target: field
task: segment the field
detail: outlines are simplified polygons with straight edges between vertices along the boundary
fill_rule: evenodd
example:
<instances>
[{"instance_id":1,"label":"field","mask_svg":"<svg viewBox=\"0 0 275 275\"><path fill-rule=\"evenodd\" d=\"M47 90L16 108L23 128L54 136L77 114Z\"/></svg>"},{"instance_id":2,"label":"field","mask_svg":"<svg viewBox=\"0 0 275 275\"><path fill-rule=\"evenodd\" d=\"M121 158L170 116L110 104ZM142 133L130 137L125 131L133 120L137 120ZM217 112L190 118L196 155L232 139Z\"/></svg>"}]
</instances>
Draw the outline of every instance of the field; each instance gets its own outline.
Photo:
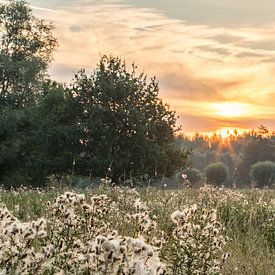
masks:
<instances>
[{"instance_id":1,"label":"field","mask_svg":"<svg viewBox=\"0 0 275 275\"><path fill-rule=\"evenodd\" d=\"M0 274L7 274L204 274L275 274L275 192L271 190L250 190L242 191L205 186L200 189L187 188L175 191L149 188L138 189L120 188L104 184L97 190L63 190L59 189L37 190L23 190L11 191L1 190L0 229Z\"/></svg>"}]
</instances>

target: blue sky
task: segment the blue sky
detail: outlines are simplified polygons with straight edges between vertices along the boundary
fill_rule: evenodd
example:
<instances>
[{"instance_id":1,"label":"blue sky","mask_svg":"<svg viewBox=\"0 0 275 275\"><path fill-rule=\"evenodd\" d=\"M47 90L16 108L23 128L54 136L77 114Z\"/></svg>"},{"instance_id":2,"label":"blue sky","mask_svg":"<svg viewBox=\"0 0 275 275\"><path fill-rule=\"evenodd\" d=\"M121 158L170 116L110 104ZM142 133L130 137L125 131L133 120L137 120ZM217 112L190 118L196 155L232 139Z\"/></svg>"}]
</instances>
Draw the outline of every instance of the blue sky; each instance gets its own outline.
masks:
<instances>
[{"instance_id":1,"label":"blue sky","mask_svg":"<svg viewBox=\"0 0 275 275\"><path fill-rule=\"evenodd\" d=\"M110 53L120 56L130 64L134 60L140 69L151 76L156 75L160 84L160 96L174 108L180 117L179 122L187 134L196 131L208 132L224 128L257 128L261 123L275 130L275 83L274 79L275 67L275 1L267 0L258 1L254 0L161 0L89 1L71 0L67 1L47 0L31 0L30 4L37 15L52 21L56 26L56 35L59 41L59 47L56 52L50 70L52 77L58 80L68 82L79 68L93 69L101 54Z\"/></svg>"}]
</instances>

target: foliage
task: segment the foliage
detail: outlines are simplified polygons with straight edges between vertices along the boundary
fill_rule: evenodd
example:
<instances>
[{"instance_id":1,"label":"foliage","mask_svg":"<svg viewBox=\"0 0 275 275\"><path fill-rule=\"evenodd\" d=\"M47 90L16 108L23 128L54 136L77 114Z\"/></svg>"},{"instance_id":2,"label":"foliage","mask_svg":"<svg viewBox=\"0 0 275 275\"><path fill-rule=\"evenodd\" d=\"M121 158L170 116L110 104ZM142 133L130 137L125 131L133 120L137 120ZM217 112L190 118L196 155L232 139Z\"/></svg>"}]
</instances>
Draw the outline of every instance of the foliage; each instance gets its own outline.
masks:
<instances>
[{"instance_id":1,"label":"foliage","mask_svg":"<svg viewBox=\"0 0 275 275\"><path fill-rule=\"evenodd\" d=\"M43 89L44 95L35 106L31 106L25 110L28 126L24 134L24 138L21 151L23 152L25 161L24 166L25 174L29 182L35 185L43 185L47 177L53 175L72 174L74 157L78 153L80 141L80 138L75 129L74 125L75 119L71 110L72 103L70 98L66 94L64 88L60 85L50 82L45 84Z\"/></svg>"},{"instance_id":2,"label":"foliage","mask_svg":"<svg viewBox=\"0 0 275 275\"><path fill-rule=\"evenodd\" d=\"M6 108L2 108L0 111L0 183L8 187L9 186L16 185L16 181L24 181L18 170L22 168L21 139L21 134L26 124L26 120L24 112L21 110L15 110Z\"/></svg>"},{"instance_id":3,"label":"foliage","mask_svg":"<svg viewBox=\"0 0 275 275\"><path fill-rule=\"evenodd\" d=\"M170 111L168 107L158 96L159 88L155 77L148 84L145 74L137 74L135 64L131 70L127 69L125 62L118 58L110 56L103 56L96 70L88 77L83 69L76 75L71 91L75 105L78 129L81 133L82 146L81 152L86 158L79 158L76 162L76 171L83 175L89 175L91 170L93 176L103 176L107 175L117 181L140 175L172 175L176 170L184 165L187 156L172 143L176 129L176 117L174 111Z\"/></svg>"},{"instance_id":4,"label":"foliage","mask_svg":"<svg viewBox=\"0 0 275 275\"><path fill-rule=\"evenodd\" d=\"M226 165L230 174L233 174L234 170L235 161L234 160L234 156L228 152L224 152L226 153L222 153L220 157L220 161Z\"/></svg>"},{"instance_id":5,"label":"foliage","mask_svg":"<svg viewBox=\"0 0 275 275\"><path fill-rule=\"evenodd\" d=\"M271 185L275 179L275 162L269 161L264 161L262 162L258 162L255 164L253 164L251 168L249 173L251 178L256 182L257 186L261 188L271 186Z\"/></svg>"},{"instance_id":6,"label":"foliage","mask_svg":"<svg viewBox=\"0 0 275 275\"><path fill-rule=\"evenodd\" d=\"M0 106L4 106L8 105L17 108L33 102L35 96L38 92L48 64L51 59L52 52L57 43L56 39L52 36L53 25L35 17L30 8L24 1L16 1L12 0L0 4L0 29L1 33L0 38Z\"/></svg>"},{"instance_id":7,"label":"foliage","mask_svg":"<svg viewBox=\"0 0 275 275\"><path fill-rule=\"evenodd\" d=\"M206 186L198 190L188 188L174 192L156 189L143 189L137 190L128 188L112 187L107 183L95 190L87 190L80 194L59 189L49 190L36 190L18 189L14 191L1 190L1 217L0 228L1 248L0 267L4 274L40 273L55 274L59 272L78 274L115 274L119 270L127 274L163 274L165 269L166 274L254 274L273 274L275 270L274 262L274 226L275 196L274 191L260 190L242 191Z\"/></svg>"},{"instance_id":8,"label":"foliage","mask_svg":"<svg viewBox=\"0 0 275 275\"><path fill-rule=\"evenodd\" d=\"M217 162L212 164L211 164L206 167L205 172L207 180L207 182L212 183L219 186L220 185L225 182L228 176L228 168L221 162Z\"/></svg>"},{"instance_id":9,"label":"foliage","mask_svg":"<svg viewBox=\"0 0 275 275\"><path fill-rule=\"evenodd\" d=\"M249 170L253 164L259 161L265 161L267 160L274 161L275 155L274 156L275 148L275 132L268 131L265 126L261 126L258 131L250 131L240 134L236 129L233 134L232 134L225 138L223 138L215 133L211 136L205 136L198 133L191 137L180 135L176 138L176 143L180 148L184 148L190 151L190 155L188 159L188 166L196 168L203 172L209 164L220 161L224 163L228 168L229 175L225 185L229 186L233 184L239 186L249 186Z\"/></svg>"},{"instance_id":10,"label":"foliage","mask_svg":"<svg viewBox=\"0 0 275 275\"><path fill-rule=\"evenodd\" d=\"M52 53L57 43L52 33L53 29L53 25L35 17L25 1L9 1L0 3L0 109L0 182L5 184L5 186L14 186L28 183L28 171L25 169L28 164L26 157L26 152L29 152L32 144L27 148L25 146L25 139L30 121L26 111L30 107L34 107L39 99L43 90L43 82L46 77L46 69L52 57Z\"/></svg>"},{"instance_id":11,"label":"foliage","mask_svg":"<svg viewBox=\"0 0 275 275\"><path fill-rule=\"evenodd\" d=\"M253 164L260 162L267 161L271 161L275 162L275 139L267 138L263 138L261 137L257 139L250 141L246 146L243 158L238 168L239 169L240 177L243 181L248 181L249 179L249 172Z\"/></svg>"},{"instance_id":12,"label":"foliage","mask_svg":"<svg viewBox=\"0 0 275 275\"><path fill-rule=\"evenodd\" d=\"M200 182L202 180L203 176L202 174L198 169L194 168L188 168L184 170L183 173L184 174L187 176L187 180L193 185Z\"/></svg>"},{"instance_id":13,"label":"foliage","mask_svg":"<svg viewBox=\"0 0 275 275\"><path fill-rule=\"evenodd\" d=\"M6 186L17 186L22 184L27 185L40 186L44 184L48 176L55 174L61 176L71 172L73 168L73 162L79 143L78 137L73 127L74 119L70 107L70 99L66 96L63 87L55 83L48 82L43 84L43 97L39 97L37 103L21 109L3 108L0 114L0 122L1 126L0 135L0 146L1 156L0 161L1 165L0 174L0 182Z\"/></svg>"},{"instance_id":14,"label":"foliage","mask_svg":"<svg viewBox=\"0 0 275 275\"><path fill-rule=\"evenodd\" d=\"M252 165L260 161L275 161L275 135L261 125L258 130L240 134L236 131L225 139L215 133L211 136L202 136L197 132L191 139L182 135L177 137L176 118L175 114L158 96L159 90L158 83L155 78L149 80L145 74L138 74L135 64L129 69L121 59L111 56L103 56L95 70L89 77L84 70L77 73L70 88L48 80L46 71L57 43L53 33L54 25L34 16L30 7L26 2L10 0L0 3L0 182L7 187L23 184L44 185L47 178L53 176L61 179L68 176L85 177L90 181L93 177L110 176L116 183L128 180L139 182L155 177L160 178L170 177L178 170L186 166L196 168L202 173L208 165L220 161L228 167L227 185L233 184L244 185L249 183L249 171ZM190 170L193 176L199 176L198 171ZM187 158L186 150L190 153Z\"/></svg>"}]
</instances>

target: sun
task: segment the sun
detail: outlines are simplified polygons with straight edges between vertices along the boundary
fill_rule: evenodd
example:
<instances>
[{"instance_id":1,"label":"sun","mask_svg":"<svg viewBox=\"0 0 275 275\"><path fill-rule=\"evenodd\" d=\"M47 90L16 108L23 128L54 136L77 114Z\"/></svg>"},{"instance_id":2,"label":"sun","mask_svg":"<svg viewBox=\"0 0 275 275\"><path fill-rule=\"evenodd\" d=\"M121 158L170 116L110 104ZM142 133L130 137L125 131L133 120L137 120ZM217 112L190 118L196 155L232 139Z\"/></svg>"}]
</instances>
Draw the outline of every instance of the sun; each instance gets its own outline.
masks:
<instances>
[{"instance_id":1,"label":"sun","mask_svg":"<svg viewBox=\"0 0 275 275\"><path fill-rule=\"evenodd\" d=\"M217 115L224 117L230 118L231 116L232 118L241 117L248 113L247 108L247 107L245 104L236 102L227 102L225 103L218 103L214 105L214 109L216 110Z\"/></svg>"}]
</instances>

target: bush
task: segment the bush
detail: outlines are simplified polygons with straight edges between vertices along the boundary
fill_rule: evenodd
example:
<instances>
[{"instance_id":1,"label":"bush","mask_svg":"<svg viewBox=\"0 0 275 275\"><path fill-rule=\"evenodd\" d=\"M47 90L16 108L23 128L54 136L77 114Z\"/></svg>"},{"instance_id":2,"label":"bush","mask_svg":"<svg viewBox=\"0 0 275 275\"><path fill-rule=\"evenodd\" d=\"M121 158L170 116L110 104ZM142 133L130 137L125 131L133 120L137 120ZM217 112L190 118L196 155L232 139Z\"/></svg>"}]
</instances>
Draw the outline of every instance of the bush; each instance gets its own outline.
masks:
<instances>
[{"instance_id":1,"label":"bush","mask_svg":"<svg viewBox=\"0 0 275 275\"><path fill-rule=\"evenodd\" d=\"M190 169L185 169L183 172L183 174L185 174L192 185L193 185L201 181L203 176L202 175L200 171L198 169L194 168L188 168Z\"/></svg>"},{"instance_id":2,"label":"bush","mask_svg":"<svg viewBox=\"0 0 275 275\"><path fill-rule=\"evenodd\" d=\"M209 183L211 183L216 185L220 185L225 182L228 176L228 169L226 165L221 162L217 162L211 164L206 167L205 172L208 184Z\"/></svg>"},{"instance_id":3,"label":"bush","mask_svg":"<svg viewBox=\"0 0 275 275\"><path fill-rule=\"evenodd\" d=\"M269 161L265 161L261 162L258 162L251 167L249 174L253 181L254 179L255 183L256 181L257 187L263 188L261 187L269 186L271 185L275 178L275 162Z\"/></svg>"}]
</instances>

